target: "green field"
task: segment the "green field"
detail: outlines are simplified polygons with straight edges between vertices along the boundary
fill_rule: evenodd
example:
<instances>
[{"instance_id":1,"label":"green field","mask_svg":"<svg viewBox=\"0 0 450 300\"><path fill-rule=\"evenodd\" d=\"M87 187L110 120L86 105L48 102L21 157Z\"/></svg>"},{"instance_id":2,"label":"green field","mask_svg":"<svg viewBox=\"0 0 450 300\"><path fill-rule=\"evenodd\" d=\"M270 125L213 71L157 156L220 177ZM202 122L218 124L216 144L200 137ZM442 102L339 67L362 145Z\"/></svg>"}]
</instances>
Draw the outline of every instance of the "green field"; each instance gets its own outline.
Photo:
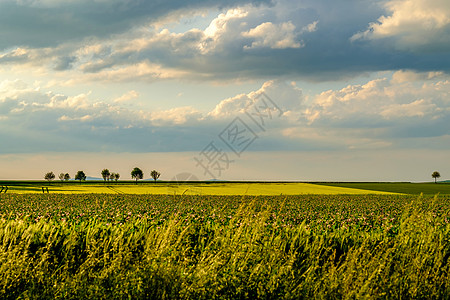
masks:
<instances>
[{"instance_id":1,"label":"green field","mask_svg":"<svg viewBox=\"0 0 450 300\"><path fill-rule=\"evenodd\" d=\"M332 186L336 187L345 188L359 189L371 191L380 191L392 193L417 194L427 194L431 195L440 194L450 194L450 183L437 183L439 184L431 183L410 183L406 182L398 183L367 182L355 183L316 183L317 185L326 186Z\"/></svg>"},{"instance_id":2,"label":"green field","mask_svg":"<svg viewBox=\"0 0 450 300\"><path fill-rule=\"evenodd\" d=\"M197 195L79 194L0 194L0 299L312 299L447 299L450 293L450 195L426 196L392 194L324 195L232 196Z\"/></svg>"},{"instance_id":3,"label":"green field","mask_svg":"<svg viewBox=\"0 0 450 300\"><path fill-rule=\"evenodd\" d=\"M45 192L54 193L63 193L67 194L88 193L123 194L188 194L193 195L197 194L210 195L276 195L321 194L375 194L392 193L415 194L450 194L450 183L444 183L439 184L429 183L321 183L277 182L195 182L187 183L165 182L140 182L136 184L132 182L110 182L106 183L100 182L85 182L81 183L75 182L64 183L56 182L49 183L45 182L0 182L0 185L8 186L8 193L42 193L44 186Z\"/></svg>"}]
</instances>

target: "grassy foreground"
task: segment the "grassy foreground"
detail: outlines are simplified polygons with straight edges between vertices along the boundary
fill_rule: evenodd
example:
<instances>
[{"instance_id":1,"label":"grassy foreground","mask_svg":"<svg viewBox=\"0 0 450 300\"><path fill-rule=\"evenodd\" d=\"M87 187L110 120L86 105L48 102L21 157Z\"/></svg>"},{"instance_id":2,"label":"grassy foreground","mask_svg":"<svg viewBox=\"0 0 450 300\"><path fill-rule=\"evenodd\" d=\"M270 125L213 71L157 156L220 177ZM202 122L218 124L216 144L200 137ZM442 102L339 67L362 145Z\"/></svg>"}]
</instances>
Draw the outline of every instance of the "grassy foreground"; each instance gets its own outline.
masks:
<instances>
[{"instance_id":1,"label":"grassy foreground","mask_svg":"<svg viewBox=\"0 0 450 300\"><path fill-rule=\"evenodd\" d=\"M238 196L186 196L124 195L0 195L0 299L80 299L268 299L337 298L412 299L425 298L444 299L450 297L450 196L425 197L393 195L319 195L242 197Z\"/></svg>"}]
</instances>

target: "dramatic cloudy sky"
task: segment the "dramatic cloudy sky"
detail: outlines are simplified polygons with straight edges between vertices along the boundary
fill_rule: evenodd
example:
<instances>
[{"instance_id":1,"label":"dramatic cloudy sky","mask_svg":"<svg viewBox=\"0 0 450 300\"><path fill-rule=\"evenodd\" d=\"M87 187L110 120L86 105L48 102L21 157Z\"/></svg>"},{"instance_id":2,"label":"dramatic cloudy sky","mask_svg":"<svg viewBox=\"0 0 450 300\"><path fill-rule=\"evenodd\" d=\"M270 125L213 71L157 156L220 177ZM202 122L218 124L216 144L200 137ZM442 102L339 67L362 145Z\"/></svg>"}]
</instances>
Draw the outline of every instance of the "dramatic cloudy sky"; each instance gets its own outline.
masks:
<instances>
[{"instance_id":1,"label":"dramatic cloudy sky","mask_svg":"<svg viewBox=\"0 0 450 300\"><path fill-rule=\"evenodd\" d=\"M46 171L74 173L83 169L89 176L99 177L103 167L120 173L127 180L132 167L138 166L148 173L157 168L167 180L183 172L190 172L200 179L297 180L355 180L428 181L435 170L440 171L443 179L450 179L450 3L446 0L299 0L165 1L117 0L1 0L0 5L0 179L41 179Z\"/></svg>"}]
</instances>

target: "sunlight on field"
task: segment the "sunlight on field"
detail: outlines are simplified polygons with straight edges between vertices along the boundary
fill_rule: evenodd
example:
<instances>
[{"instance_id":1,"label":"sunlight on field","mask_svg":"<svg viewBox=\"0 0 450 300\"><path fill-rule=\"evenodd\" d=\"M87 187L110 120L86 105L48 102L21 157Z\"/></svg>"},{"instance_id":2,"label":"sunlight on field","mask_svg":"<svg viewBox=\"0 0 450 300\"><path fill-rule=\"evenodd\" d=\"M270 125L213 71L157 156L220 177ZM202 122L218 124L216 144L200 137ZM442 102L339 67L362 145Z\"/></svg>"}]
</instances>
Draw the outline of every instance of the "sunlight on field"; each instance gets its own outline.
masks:
<instances>
[{"instance_id":1,"label":"sunlight on field","mask_svg":"<svg viewBox=\"0 0 450 300\"><path fill-rule=\"evenodd\" d=\"M111 184L107 185L101 184L56 184L45 186L11 186L7 193L42 193L42 187L44 187L44 192L48 187L49 193L65 193L74 194L81 193L134 194L184 194L193 195L197 194L212 195L278 195L283 194L287 195L306 194L388 194L390 193L359 189L329 186L325 186L303 183L205 183L193 184L159 183L155 184L143 183L138 184Z\"/></svg>"}]
</instances>

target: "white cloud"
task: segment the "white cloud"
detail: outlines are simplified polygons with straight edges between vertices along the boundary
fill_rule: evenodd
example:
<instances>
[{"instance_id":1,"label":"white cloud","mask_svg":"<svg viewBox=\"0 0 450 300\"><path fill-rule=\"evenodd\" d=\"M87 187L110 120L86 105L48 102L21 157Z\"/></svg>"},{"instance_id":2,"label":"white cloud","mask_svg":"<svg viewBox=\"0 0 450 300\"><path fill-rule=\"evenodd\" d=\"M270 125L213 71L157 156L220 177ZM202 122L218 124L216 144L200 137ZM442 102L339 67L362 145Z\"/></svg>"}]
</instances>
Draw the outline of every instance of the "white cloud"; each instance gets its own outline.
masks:
<instances>
[{"instance_id":1,"label":"white cloud","mask_svg":"<svg viewBox=\"0 0 450 300\"><path fill-rule=\"evenodd\" d=\"M241 8L229 9L226 13L219 14L219 16L212 20L210 24L204 31L205 37L211 38L215 40L219 37L225 34L229 29L230 24L235 20L243 19L248 16L248 12Z\"/></svg>"},{"instance_id":2,"label":"white cloud","mask_svg":"<svg viewBox=\"0 0 450 300\"><path fill-rule=\"evenodd\" d=\"M390 37L394 38L395 44L398 49L405 49L409 50L420 49L431 51L430 49L450 49L450 2L446 0L435 0L431 1L423 0L390 0L383 5L390 14L387 16L381 16L376 23L371 23L366 31L357 34L352 37L353 40L362 38L376 40Z\"/></svg>"},{"instance_id":3,"label":"white cloud","mask_svg":"<svg viewBox=\"0 0 450 300\"><path fill-rule=\"evenodd\" d=\"M59 121L75 121L86 122L91 121L95 118L94 117L90 115L86 115L79 117L70 117L66 115L62 115L58 120Z\"/></svg>"},{"instance_id":4,"label":"white cloud","mask_svg":"<svg viewBox=\"0 0 450 300\"><path fill-rule=\"evenodd\" d=\"M265 47L273 49L298 48L304 46L297 39L296 29L292 22L286 22L279 24L274 24L270 22L265 22L250 30L242 33L242 36L247 37L254 39L250 47L246 46L245 49L259 48L263 48Z\"/></svg>"},{"instance_id":5,"label":"white cloud","mask_svg":"<svg viewBox=\"0 0 450 300\"><path fill-rule=\"evenodd\" d=\"M438 135L449 134L449 129L442 126L450 120L450 82L441 76L435 77L427 73L415 74L407 73L394 74L393 80L383 79L372 80L362 85L351 85L339 90L330 90L319 94L315 97L313 105L305 110L305 119L311 127L321 127L340 128L344 131L348 128L379 128L385 130L381 135L394 135L398 132L408 133L410 135ZM418 81L405 81L405 75L409 78L413 78Z\"/></svg>"},{"instance_id":6,"label":"white cloud","mask_svg":"<svg viewBox=\"0 0 450 300\"><path fill-rule=\"evenodd\" d=\"M295 83L278 80L267 81L259 89L222 100L209 112L202 112L192 105L157 111L135 110L123 107L123 101L94 100L90 93L82 93L71 96L42 91L36 86L29 86L22 81L5 81L0 83L0 136L8 136L9 141L0 151L19 151L19 139L35 145L29 149L41 149L51 147L62 139L65 145L76 144L96 149L100 146L121 149L129 143L144 144L151 149L197 149L198 143L192 137L203 140L223 130L224 122L237 116L244 117L249 104L264 94L279 107L283 114L273 120L258 143L259 151L269 148L290 149L368 149L397 147L405 143L417 143L421 147L430 146L424 139L449 135L450 109L450 81L447 75L424 73L413 74L409 70L402 73L394 73L391 77L373 79L364 84L355 84L305 97L302 90ZM138 93L131 89L119 98L134 98ZM114 142L117 137L121 145ZM436 148L441 144L436 140Z\"/></svg>"},{"instance_id":7,"label":"white cloud","mask_svg":"<svg viewBox=\"0 0 450 300\"><path fill-rule=\"evenodd\" d=\"M304 27L303 27L302 31L305 32L311 32L309 33L317 31L318 27L318 25L319 21L317 20L309 24Z\"/></svg>"},{"instance_id":8,"label":"white cloud","mask_svg":"<svg viewBox=\"0 0 450 300\"><path fill-rule=\"evenodd\" d=\"M146 114L147 118L156 126L184 125L188 122L197 121L202 118L202 114L194 108L189 106L184 107L179 107L167 110L161 111L151 112L148 114Z\"/></svg>"},{"instance_id":9,"label":"white cloud","mask_svg":"<svg viewBox=\"0 0 450 300\"><path fill-rule=\"evenodd\" d=\"M96 81L112 83L110 82L118 82L141 81L150 82L158 80L174 79L187 77L189 73L185 71L172 68L166 68L158 64L152 63L148 61L144 61L136 64L114 65L110 68L100 69L99 71L81 75L80 78L67 80L61 84L68 86L76 85L82 83Z\"/></svg>"},{"instance_id":10,"label":"white cloud","mask_svg":"<svg viewBox=\"0 0 450 300\"><path fill-rule=\"evenodd\" d=\"M248 95L244 94L242 94L226 99L222 100L219 104L217 104L213 111L210 112L209 115L216 118L222 118L233 117L241 113L245 113L245 110L252 101Z\"/></svg>"},{"instance_id":11,"label":"white cloud","mask_svg":"<svg viewBox=\"0 0 450 300\"><path fill-rule=\"evenodd\" d=\"M410 103L404 104L393 104L388 106L380 112L380 115L385 117L389 119L397 119L403 117L423 117L426 115L433 114L436 110L437 106L429 100L420 99Z\"/></svg>"},{"instance_id":12,"label":"white cloud","mask_svg":"<svg viewBox=\"0 0 450 300\"><path fill-rule=\"evenodd\" d=\"M442 72L428 72L420 73L408 70L401 70L394 72L391 82L394 83L401 83L415 81L419 81L419 80L423 81L440 77L444 77L444 73Z\"/></svg>"},{"instance_id":13,"label":"white cloud","mask_svg":"<svg viewBox=\"0 0 450 300\"><path fill-rule=\"evenodd\" d=\"M138 97L139 97L139 93L134 90L131 90L119 97L114 100L114 103L118 103L131 101L132 100Z\"/></svg>"},{"instance_id":14,"label":"white cloud","mask_svg":"<svg viewBox=\"0 0 450 300\"><path fill-rule=\"evenodd\" d=\"M271 80L264 83L260 89L251 92L247 94L240 94L230 98L222 100L221 102L217 104L213 111L208 114L215 118L226 118L235 116L239 114L245 113L247 108L263 93L270 96L272 101L281 109L285 116L288 116L290 112L299 112L303 104L304 100L302 90L295 85L295 83L288 83L282 80Z\"/></svg>"}]
</instances>

